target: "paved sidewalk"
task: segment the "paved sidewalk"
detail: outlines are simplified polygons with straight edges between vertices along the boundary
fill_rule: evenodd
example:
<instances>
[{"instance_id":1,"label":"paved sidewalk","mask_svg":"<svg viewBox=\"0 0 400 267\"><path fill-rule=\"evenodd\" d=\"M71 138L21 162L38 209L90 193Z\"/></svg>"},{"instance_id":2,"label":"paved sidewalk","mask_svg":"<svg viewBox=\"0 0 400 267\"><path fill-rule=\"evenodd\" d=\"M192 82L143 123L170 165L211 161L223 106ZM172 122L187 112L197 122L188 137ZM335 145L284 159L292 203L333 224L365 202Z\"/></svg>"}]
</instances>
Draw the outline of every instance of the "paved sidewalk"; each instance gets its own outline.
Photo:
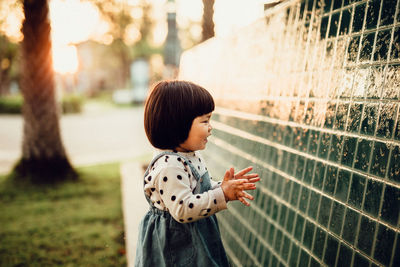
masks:
<instances>
[{"instance_id":1,"label":"paved sidewalk","mask_svg":"<svg viewBox=\"0 0 400 267\"><path fill-rule=\"evenodd\" d=\"M60 120L60 125L62 132L62 139L69 158L74 166L92 165L107 162L128 160L142 156L142 155L152 153L152 148L146 137L143 125L143 107L132 107L134 108L114 109L100 112L88 111L81 114L73 114L63 115ZM0 115L0 174L7 174L20 157L23 135L23 120L22 116L16 115Z\"/></svg>"},{"instance_id":2,"label":"paved sidewalk","mask_svg":"<svg viewBox=\"0 0 400 267\"><path fill-rule=\"evenodd\" d=\"M136 244L138 237L138 228L141 220L147 211L148 209L148 204L144 196L143 187L143 179L144 171L140 162L126 162L121 165L121 181L122 199L122 203L124 218L126 253L128 267L134 266L136 248Z\"/></svg>"}]
</instances>

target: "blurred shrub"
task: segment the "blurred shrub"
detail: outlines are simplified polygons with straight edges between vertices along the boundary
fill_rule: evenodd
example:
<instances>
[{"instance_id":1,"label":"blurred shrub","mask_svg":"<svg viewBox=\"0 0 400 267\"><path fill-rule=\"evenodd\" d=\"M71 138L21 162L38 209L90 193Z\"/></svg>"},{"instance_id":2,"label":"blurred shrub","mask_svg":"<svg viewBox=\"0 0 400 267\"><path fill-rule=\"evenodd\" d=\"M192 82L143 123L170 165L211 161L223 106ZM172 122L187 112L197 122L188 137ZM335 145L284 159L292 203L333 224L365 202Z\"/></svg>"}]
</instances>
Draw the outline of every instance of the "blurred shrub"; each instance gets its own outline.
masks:
<instances>
[{"instance_id":1,"label":"blurred shrub","mask_svg":"<svg viewBox=\"0 0 400 267\"><path fill-rule=\"evenodd\" d=\"M62 111L64 114L71 113L79 113L83 110L82 109L84 103L84 99L82 96L74 95L66 95L62 98L61 105Z\"/></svg>"},{"instance_id":2,"label":"blurred shrub","mask_svg":"<svg viewBox=\"0 0 400 267\"><path fill-rule=\"evenodd\" d=\"M20 114L22 110L23 98L20 94L15 96L4 96L0 97L0 114ZM74 95L65 95L61 101L61 109L64 114L71 113L81 113L84 102L84 98L80 96Z\"/></svg>"},{"instance_id":3,"label":"blurred shrub","mask_svg":"<svg viewBox=\"0 0 400 267\"><path fill-rule=\"evenodd\" d=\"M22 109L23 100L22 96L18 95L14 95L16 96L4 96L0 97L0 114L20 114Z\"/></svg>"}]
</instances>

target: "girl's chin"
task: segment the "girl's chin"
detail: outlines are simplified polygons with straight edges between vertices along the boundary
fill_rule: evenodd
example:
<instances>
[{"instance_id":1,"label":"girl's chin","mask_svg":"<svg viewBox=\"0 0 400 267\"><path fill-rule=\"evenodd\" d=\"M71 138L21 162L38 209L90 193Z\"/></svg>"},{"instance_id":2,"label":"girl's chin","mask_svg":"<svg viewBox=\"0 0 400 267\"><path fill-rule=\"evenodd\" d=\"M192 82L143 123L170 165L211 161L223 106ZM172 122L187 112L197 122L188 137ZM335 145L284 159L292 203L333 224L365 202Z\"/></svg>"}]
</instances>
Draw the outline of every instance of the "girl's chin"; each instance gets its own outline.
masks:
<instances>
[{"instance_id":1,"label":"girl's chin","mask_svg":"<svg viewBox=\"0 0 400 267\"><path fill-rule=\"evenodd\" d=\"M206 147L206 142L205 144L198 148L198 150L204 150Z\"/></svg>"}]
</instances>

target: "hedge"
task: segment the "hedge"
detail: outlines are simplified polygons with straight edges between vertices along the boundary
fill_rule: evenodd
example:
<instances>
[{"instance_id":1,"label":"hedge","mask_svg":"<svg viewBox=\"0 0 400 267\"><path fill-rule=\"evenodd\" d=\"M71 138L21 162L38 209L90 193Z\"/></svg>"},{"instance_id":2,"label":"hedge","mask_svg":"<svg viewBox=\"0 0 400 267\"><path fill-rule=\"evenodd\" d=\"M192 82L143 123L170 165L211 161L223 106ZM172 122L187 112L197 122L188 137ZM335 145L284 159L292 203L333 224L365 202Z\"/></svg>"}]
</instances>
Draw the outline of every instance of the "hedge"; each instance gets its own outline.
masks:
<instances>
[{"instance_id":1,"label":"hedge","mask_svg":"<svg viewBox=\"0 0 400 267\"><path fill-rule=\"evenodd\" d=\"M23 97L20 95L16 95L14 96L4 96L0 97L0 114L21 114L22 107L23 103ZM84 99L83 97L75 95L67 95L62 98L61 103L62 112L65 114L70 113L80 113L82 110Z\"/></svg>"}]
</instances>

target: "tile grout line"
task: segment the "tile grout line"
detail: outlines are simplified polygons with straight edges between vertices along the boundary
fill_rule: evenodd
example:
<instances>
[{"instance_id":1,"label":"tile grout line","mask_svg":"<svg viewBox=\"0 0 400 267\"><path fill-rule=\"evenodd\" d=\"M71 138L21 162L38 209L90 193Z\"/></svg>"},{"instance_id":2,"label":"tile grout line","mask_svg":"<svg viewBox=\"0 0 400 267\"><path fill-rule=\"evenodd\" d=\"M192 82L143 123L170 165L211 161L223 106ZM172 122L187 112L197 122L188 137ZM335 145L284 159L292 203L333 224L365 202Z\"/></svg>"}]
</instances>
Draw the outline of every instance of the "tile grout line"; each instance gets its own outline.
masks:
<instances>
[{"instance_id":1,"label":"tile grout line","mask_svg":"<svg viewBox=\"0 0 400 267\"><path fill-rule=\"evenodd\" d=\"M356 77L352 76L351 94L350 97L346 121L344 128L346 132L348 127L351 107L351 104L355 102L353 99L355 90L354 87L355 82L355 78ZM347 210L347 206L343 204L344 210L342 217L342 223L339 235L341 238L342 236L345 223L345 218ZM349 26L349 34L353 33L352 32L352 26L354 18L355 7L353 6L351 9L351 16ZM338 247L335 259L335 263L336 265L339 259L341 245L343 242L339 239ZM345 65L348 54L348 47L350 38L348 38L346 42L344 61ZM339 178L339 174L340 168L338 168L336 173L337 177L335 184L334 192L334 196L338 185ZM342 143L340 149L339 162L342 162L343 157L344 143ZM347 191L346 201L347 203L350 193L350 187ZM332 219L333 210L331 210L329 221L329 226ZM360 121L358 127L358 134L361 127L362 121L360 117ZM351 184L352 174L349 180L349 187ZM364 104L362 108L361 114L362 116L364 109ZM344 4L344 0L342 2L342 7ZM345 139L343 135L343 141ZM354 254L352 253L352 259ZM342 16L342 11L341 14Z\"/></svg>"},{"instance_id":2,"label":"tile grout line","mask_svg":"<svg viewBox=\"0 0 400 267\"><path fill-rule=\"evenodd\" d=\"M396 234L394 240L393 244L391 257L390 261L389 266L393 266L393 264L395 253L395 249L398 244L396 244L400 242L399 238L399 234Z\"/></svg>"},{"instance_id":3,"label":"tile grout line","mask_svg":"<svg viewBox=\"0 0 400 267\"><path fill-rule=\"evenodd\" d=\"M308 214L308 211L310 207L311 199L311 191L307 188L306 187L302 186L302 190L305 188L309 191L308 193L307 206L305 212L305 214ZM305 222L303 226L301 238L302 242L303 242L305 234L305 230L307 222L307 220L305 220ZM310 182L311 182L312 184L315 173L315 171L316 163L314 162L312 169L312 177ZM316 230L314 228L314 231L311 244L310 247L310 249L312 249ZM311 143L311 139L309 138L307 147L307 151L309 151ZM302 179L303 182L307 166L305 165L303 174ZM320 142L318 142L317 149L316 151L319 151ZM311 264L311 260L309 260L308 265L309 267ZM320 134L319 137L318 139L320 139ZM305 163L306 164L307 160Z\"/></svg>"},{"instance_id":4,"label":"tile grout line","mask_svg":"<svg viewBox=\"0 0 400 267\"><path fill-rule=\"evenodd\" d=\"M388 49L387 64L389 64L390 60L391 52L392 52L391 50L393 43L395 27L396 21L396 17L398 16L399 12L399 1L397 1L396 6L395 15L394 13L393 22L393 28L391 30L391 37L389 43Z\"/></svg>"},{"instance_id":5,"label":"tile grout line","mask_svg":"<svg viewBox=\"0 0 400 267\"><path fill-rule=\"evenodd\" d=\"M379 100L380 104L379 103L378 110L377 119L374 131L374 137L376 137L379 126L381 120L382 106L382 101L384 92L384 88L381 89ZM373 257L375 253L375 248L379 227L379 222L377 225L375 221L375 227L376 227L371 247L371 257ZM386 183L383 183L378 211L378 215L379 215L383 205L385 191L386 187ZM369 161L368 173L370 173L372 164L373 156L376 144L375 140L371 149L371 153ZM370 61L373 60L374 54L376 47L376 42L378 35L378 30L375 32L373 48L370 57ZM377 28L379 28L380 24L381 15L383 6L383 1L381 1L379 11L377 22ZM369 181L366 181L363 197L362 205L362 209L364 209L364 205L366 193L368 187ZM392 149L389 149L388 161L386 164L386 168L384 176L386 179L388 170L388 165L390 161L390 157ZM384 73L384 84L386 80L387 69L386 66L383 71ZM390 54L388 53L387 57L389 58ZM392 134L394 137L394 128ZM360 219L360 225L361 223L362 216ZM367 8L370 6L367 3ZM394 31L394 29L391 30Z\"/></svg>"},{"instance_id":6,"label":"tile grout line","mask_svg":"<svg viewBox=\"0 0 400 267\"><path fill-rule=\"evenodd\" d=\"M334 115L333 115L331 123L332 123L332 129L334 129L334 124L335 124L339 103L337 102L339 99L339 94L336 99ZM333 73L336 51L336 45L334 45L334 49L332 58L333 58L330 64L329 68L329 72ZM324 40L325 40L328 35L329 37L330 26L332 18L332 14L328 14L328 22L326 34ZM322 198L323 197L319 196L318 206L316 215L317 219L320 213L320 211L322 203ZM323 191L324 186L326 177L327 169L328 168L325 168L322 180L321 191ZM332 136L334 135L330 135L329 139L328 143L329 142L327 154L327 159L329 159L329 150L332 140ZM317 234L317 230L315 228L312 244L312 248L314 248L316 235ZM320 134L319 138L319 142L317 146L317 151L320 151L320 145L322 141L322 134ZM314 182L316 167L316 163L314 166L312 183ZM321 261L324 261L324 255L326 250L324 249L321 256ZM329 13L332 11L333 7L333 1L331 1L331 4ZM326 247L327 237L326 235L324 242L324 248ZM329 88L330 86L331 79L329 79L327 87ZM324 45L324 56L326 53L326 49ZM317 1L314 1L314 5L315 3ZM303 227L305 227L305 222ZM326 40L325 45L327 44ZM310 266L311 262L309 262Z\"/></svg>"}]
</instances>

